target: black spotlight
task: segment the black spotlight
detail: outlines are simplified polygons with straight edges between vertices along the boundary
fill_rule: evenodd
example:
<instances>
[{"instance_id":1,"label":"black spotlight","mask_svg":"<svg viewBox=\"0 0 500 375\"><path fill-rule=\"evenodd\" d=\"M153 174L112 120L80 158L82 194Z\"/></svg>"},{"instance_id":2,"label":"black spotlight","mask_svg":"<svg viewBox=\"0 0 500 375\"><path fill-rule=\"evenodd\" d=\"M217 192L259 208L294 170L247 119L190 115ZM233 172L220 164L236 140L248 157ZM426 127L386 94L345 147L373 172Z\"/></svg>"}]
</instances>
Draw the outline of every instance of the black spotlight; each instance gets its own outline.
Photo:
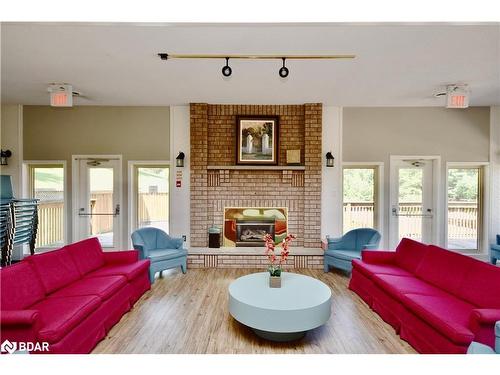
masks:
<instances>
[{"instance_id":1,"label":"black spotlight","mask_svg":"<svg viewBox=\"0 0 500 375\"><path fill-rule=\"evenodd\" d=\"M279 69L279 73L280 77L285 78L289 75L289 70L285 65L285 58L282 58L283 62L283 66Z\"/></svg>"},{"instance_id":2,"label":"black spotlight","mask_svg":"<svg viewBox=\"0 0 500 375\"><path fill-rule=\"evenodd\" d=\"M226 65L222 68L222 72L223 76L227 77L231 76L232 72L232 70L230 66L228 64L229 58L226 58Z\"/></svg>"}]
</instances>

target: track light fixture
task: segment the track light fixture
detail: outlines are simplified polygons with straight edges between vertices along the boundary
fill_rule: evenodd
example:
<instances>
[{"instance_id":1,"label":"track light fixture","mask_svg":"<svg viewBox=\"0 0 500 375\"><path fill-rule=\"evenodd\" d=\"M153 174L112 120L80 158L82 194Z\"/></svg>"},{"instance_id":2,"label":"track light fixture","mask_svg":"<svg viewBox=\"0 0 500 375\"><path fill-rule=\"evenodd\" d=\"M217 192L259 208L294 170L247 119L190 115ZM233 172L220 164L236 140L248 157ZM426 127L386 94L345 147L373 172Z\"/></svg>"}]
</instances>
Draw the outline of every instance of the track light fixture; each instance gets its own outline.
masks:
<instances>
[{"instance_id":1,"label":"track light fixture","mask_svg":"<svg viewBox=\"0 0 500 375\"><path fill-rule=\"evenodd\" d=\"M263 60L281 59L284 65L279 69L279 77L286 78L289 74L289 70L285 65L286 59L301 60L313 60L336 59L354 59L356 55L285 55L287 56L279 55L239 55L235 54L231 55L213 54L179 54L157 53L161 60L182 59L219 59L224 58L227 64L223 66L222 71L223 76L228 77L232 75L232 70L228 63L230 58L235 59Z\"/></svg>"},{"instance_id":2,"label":"track light fixture","mask_svg":"<svg viewBox=\"0 0 500 375\"><path fill-rule=\"evenodd\" d=\"M223 76L227 77L231 76L232 72L232 71L231 67L228 64L229 59L230 58L226 57L226 65L222 68L222 72Z\"/></svg>"},{"instance_id":3,"label":"track light fixture","mask_svg":"<svg viewBox=\"0 0 500 375\"><path fill-rule=\"evenodd\" d=\"M283 64L283 65L279 70L279 74L281 78L286 78L289 74L289 70L285 65L286 58L282 58Z\"/></svg>"}]
</instances>

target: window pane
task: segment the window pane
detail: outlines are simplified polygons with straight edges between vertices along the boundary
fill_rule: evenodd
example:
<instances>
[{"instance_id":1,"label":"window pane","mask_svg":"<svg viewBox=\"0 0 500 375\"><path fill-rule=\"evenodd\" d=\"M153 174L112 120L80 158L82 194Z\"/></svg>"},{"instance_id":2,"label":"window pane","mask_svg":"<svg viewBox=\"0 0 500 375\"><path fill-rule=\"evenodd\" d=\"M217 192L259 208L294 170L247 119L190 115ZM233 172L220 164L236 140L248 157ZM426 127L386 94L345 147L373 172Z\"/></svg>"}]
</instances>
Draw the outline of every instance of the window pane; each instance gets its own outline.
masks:
<instances>
[{"instance_id":1,"label":"window pane","mask_svg":"<svg viewBox=\"0 0 500 375\"><path fill-rule=\"evenodd\" d=\"M418 241L422 241L422 230L423 196L423 168L399 168L398 207L398 218L399 238L407 237Z\"/></svg>"},{"instance_id":2,"label":"window pane","mask_svg":"<svg viewBox=\"0 0 500 375\"><path fill-rule=\"evenodd\" d=\"M31 185L33 188L33 197L39 200L39 221L36 242L36 247L59 247L64 245L64 171L63 167L52 167L35 166L31 167L32 172L31 177L32 178Z\"/></svg>"},{"instance_id":3,"label":"window pane","mask_svg":"<svg viewBox=\"0 0 500 375\"><path fill-rule=\"evenodd\" d=\"M137 167L137 185L138 189L137 194L137 216L136 220L138 228L146 226L155 227L163 230L168 233L169 203L169 167Z\"/></svg>"},{"instance_id":4,"label":"window pane","mask_svg":"<svg viewBox=\"0 0 500 375\"><path fill-rule=\"evenodd\" d=\"M360 168L345 168L343 171L343 227L344 233L352 229L366 227L373 228L375 215L375 169L371 168L362 169Z\"/></svg>"},{"instance_id":5,"label":"window pane","mask_svg":"<svg viewBox=\"0 0 500 375\"><path fill-rule=\"evenodd\" d=\"M448 170L448 247L452 249L463 249L474 250L478 249L480 208L479 203L479 190L480 172L479 168L454 168Z\"/></svg>"},{"instance_id":6,"label":"window pane","mask_svg":"<svg viewBox=\"0 0 500 375\"><path fill-rule=\"evenodd\" d=\"M113 247L113 224L114 216L112 215L114 211L113 196L113 168L91 167L89 171L90 197L90 212L97 215L91 216L90 225L90 234L97 237L103 247Z\"/></svg>"}]
</instances>

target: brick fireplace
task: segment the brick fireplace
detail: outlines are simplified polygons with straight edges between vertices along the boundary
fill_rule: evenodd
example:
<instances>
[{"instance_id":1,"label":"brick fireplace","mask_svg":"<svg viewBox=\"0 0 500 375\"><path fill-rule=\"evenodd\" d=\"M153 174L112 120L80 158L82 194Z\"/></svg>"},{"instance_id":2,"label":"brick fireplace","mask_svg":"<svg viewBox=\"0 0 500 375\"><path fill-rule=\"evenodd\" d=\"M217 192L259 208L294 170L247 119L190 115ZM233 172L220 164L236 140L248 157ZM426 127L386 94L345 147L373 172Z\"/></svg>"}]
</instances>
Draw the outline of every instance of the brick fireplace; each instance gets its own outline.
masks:
<instances>
[{"instance_id":1,"label":"brick fireplace","mask_svg":"<svg viewBox=\"0 0 500 375\"><path fill-rule=\"evenodd\" d=\"M208 228L213 225L224 228L224 210L228 207L252 208L281 207L287 209L288 232L298 235L293 247L320 248L321 213L322 123L322 103L296 105L215 105L203 103L192 103L190 107L190 136L191 148L190 157L191 179L191 246L201 248L208 247ZM260 116L279 116L279 153L277 166L263 167L236 166L236 116ZM286 150L300 150L301 161L299 165L288 166L286 160Z\"/></svg>"}]
</instances>

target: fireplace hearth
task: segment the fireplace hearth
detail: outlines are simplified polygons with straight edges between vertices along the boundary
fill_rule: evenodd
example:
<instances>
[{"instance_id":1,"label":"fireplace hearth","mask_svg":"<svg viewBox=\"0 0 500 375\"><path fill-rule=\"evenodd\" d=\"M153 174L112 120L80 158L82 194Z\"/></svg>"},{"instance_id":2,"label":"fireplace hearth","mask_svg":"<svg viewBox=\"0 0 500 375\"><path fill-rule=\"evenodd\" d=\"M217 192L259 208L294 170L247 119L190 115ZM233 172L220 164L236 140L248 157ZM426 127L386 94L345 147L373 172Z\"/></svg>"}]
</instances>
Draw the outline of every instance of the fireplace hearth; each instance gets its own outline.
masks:
<instances>
[{"instance_id":1,"label":"fireplace hearth","mask_svg":"<svg viewBox=\"0 0 500 375\"><path fill-rule=\"evenodd\" d=\"M275 234L275 220L261 220L257 221L247 220L236 220L236 247L260 246L264 244L263 237L267 234L271 234L274 238Z\"/></svg>"}]
</instances>

